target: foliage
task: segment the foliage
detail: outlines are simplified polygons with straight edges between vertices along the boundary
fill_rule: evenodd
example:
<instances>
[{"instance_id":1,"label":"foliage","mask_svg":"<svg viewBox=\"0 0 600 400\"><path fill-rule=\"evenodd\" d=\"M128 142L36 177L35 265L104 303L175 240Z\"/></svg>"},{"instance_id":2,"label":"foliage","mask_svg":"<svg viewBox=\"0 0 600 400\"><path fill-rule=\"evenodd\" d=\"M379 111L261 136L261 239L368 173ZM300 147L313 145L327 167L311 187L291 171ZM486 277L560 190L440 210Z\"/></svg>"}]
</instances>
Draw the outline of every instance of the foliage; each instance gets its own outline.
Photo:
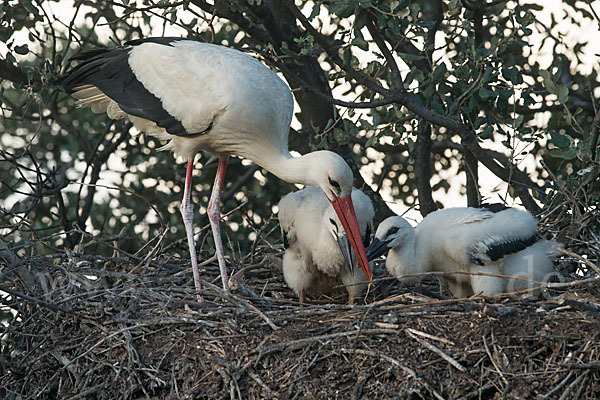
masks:
<instances>
[{"instance_id":1,"label":"foliage","mask_svg":"<svg viewBox=\"0 0 600 400\"><path fill-rule=\"evenodd\" d=\"M522 4L516 1L341 0L304 2L298 7L288 0L219 2L213 5L200 0L175 2L125 1L76 2L70 8L53 1L12 0L0 6L0 40L4 47L0 61L2 116L0 134L0 189L1 237L21 252L53 252L65 246L82 250L91 236L102 236L106 245L86 250L110 255L113 237L128 238L119 242L119 251L132 254L145 245L177 243L185 256L184 230L178 210L183 185L184 165L155 150L160 144L150 137L136 134L126 121L113 121L74 106L74 101L54 83L67 66L69 57L101 45L115 46L138 37L165 35L191 37L235 47L252 47L263 61L282 73L292 88L299 106L290 140L292 149L304 152L319 148L335 149L354 165L358 185L372 193L380 219L390 213L376 193L385 193L406 206L418 204L423 215L440 206L443 195L453 185L460 185L470 204L514 198L536 214L540 205L570 206L559 198L567 187L576 196L585 197L580 213L595 212L598 198L598 76L586 55L587 36L564 37L563 29L576 32L598 18L582 2L566 1L553 15L546 4ZM230 191L225 190L224 211L249 203L227 217L230 250L233 254L246 253L266 220L272 217L275 204L293 187L245 162L232 161L228 173ZM194 181L193 199L197 212L196 227L208 223L204 213L216 167L208 155L200 156L197 165L203 171ZM508 190L481 196L478 170L483 166L508 185ZM42 239L45 248L33 248L32 239ZM458 179L445 180L459 169ZM211 240L202 243L210 250ZM374 185L366 186L363 176ZM117 187L109 190L96 185Z\"/></svg>"}]
</instances>

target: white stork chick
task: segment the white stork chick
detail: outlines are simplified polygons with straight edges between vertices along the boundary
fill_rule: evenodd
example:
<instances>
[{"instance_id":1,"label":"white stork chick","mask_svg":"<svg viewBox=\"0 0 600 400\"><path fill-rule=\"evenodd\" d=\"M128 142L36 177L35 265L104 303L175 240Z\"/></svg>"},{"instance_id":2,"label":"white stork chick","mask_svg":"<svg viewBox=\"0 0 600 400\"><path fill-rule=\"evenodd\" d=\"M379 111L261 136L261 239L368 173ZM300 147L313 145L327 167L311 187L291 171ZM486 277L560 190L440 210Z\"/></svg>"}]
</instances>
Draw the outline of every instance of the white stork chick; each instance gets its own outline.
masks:
<instances>
[{"instance_id":1,"label":"white stork chick","mask_svg":"<svg viewBox=\"0 0 600 400\"><path fill-rule=\"evenodd\" d=\"M187 236L196 290L201 289L193 230L193 211L190 198L193 163L196 154L203 150L219 156L219 164L207 211L211 226L224 290L229 287L220 230L220 196L229 157L233 155L249 159L287 182L319 187L335 208L361 266L370 280L371 274L360 235L350 194L353 181L352 170L339 155L328 151L318 151L294 158L288 151L288 135L294 104L290 88L274 72L249 55L233 49L188 39L163 37L142 39L127 42L124 47L111 49L98 49L78 55L79 64L67 72L60 82L66 91L78 99L78 105L89 106L95 112L106 112L110 118L129 118L137 129L169 141L162 149L171 150L187 160L186 180L181 210Z\"/></svg>"},{"instance_id":2,"label":"white stork chick","mask_svg":"<svg viewBox=\"0 0 600 400\"><path fill-rule=\"evenodd\" d=\"M360 296L365 290L367 279L363 271L355 269L356 259L351 253L350 246L342 225L334 209L320 189L308 187L289 194L282 198L278 205L279 211L278 215L286 249L283 259L283 272L286 283L298 294L300 302L304 302L304 294L323 294L341 283L346 286L349 297L349 304L353 304L355 298ZM374 215L374 209L368 196L358 189L353 189L351 197L355 208L361 237L366 244L372 231L372 222Z\"/></svg>"},{"instance_id":3,"label":"white stork chick","mask_svg":"<svg viewBox=\"0 0 600 400\"><path fill-rule=\"evenodd\" d=\"M553 274L553 256L557 254L553 247L557 242L541 239L537 231L537 220L528 212L495 203L478 207L442 209L429 214L414 228L400 216L389 217L379 225L373 241L367 251L369 259L373 259L389 251L386 261L386 266L391 275L400 276L431 272L453 272L486 273L521 277L531 281L547 281ZM455 274L444 276L453 295L457 297L466 297L474 294L491 295L519 290L534 286L531 282L520 280L478 275Z\"/></svg>"}]
</instances>

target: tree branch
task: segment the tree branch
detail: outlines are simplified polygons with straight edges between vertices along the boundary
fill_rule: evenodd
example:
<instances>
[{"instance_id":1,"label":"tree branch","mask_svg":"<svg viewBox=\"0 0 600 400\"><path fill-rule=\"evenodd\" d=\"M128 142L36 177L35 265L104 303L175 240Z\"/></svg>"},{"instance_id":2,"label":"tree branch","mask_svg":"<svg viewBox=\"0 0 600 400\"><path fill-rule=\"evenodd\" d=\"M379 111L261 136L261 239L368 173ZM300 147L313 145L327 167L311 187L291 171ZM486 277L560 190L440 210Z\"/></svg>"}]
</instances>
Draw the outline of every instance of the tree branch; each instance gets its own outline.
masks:
<instances>
[{"instance_id":1,"label":"tree branch","mask_svg":"<svg viewBox=\"0 0 600 400\"><path fill-rule=\"evenodd\" d=\"M328 39L313 27L310 22L295 5L294 0L287 0L287 6L304 27L316 40L334 63L355 80L359 83L377 93L384 95L388 94L389 90L379 86L376 82L353 69L346 66L343 61L339 56L336 50L332 48L328 41Z\"/></svg>"},{"instance_id":2,"label":"tree branch","mask_svg":"<svg viewBox=\"0 0 600 400\"><path fill-rule=\"evenodd\" d=\"M478 178L478 161L471 151L467 150L463 152L464 160L464 168L466 176L466 183L467 205L470 207L476 207L480 205L481 201L481 196L479 191Z\"/></svg>"},{"instance_id":3,"label":"tree branch","mask_svg":"<svg viewBox=\"0 0 600 400\"><path fill-rule=\"evenodd\" d=\"M497 158L491 157L489 152L480 147L476 136L468 127L455 119L437 113L424 107L413 94L406 93L397 97L397 102L424 119L437 125L443 126L459 134L465 147L472 152L477 159L500 179L512 186L523 203L524 207L534 214L538 214L541 210L538 205L529 193L529 188L542 191L539 186L532 182L528 176L507 159Z\"/></svg>"},{"instance_id":4,"label":"tree branch","mask_svg":"<svg viewBox=\"0 0 600 400\"><path fill-rule=\"evenodd\" d=\"M94 197L96 190L95 183L98 181L101 169L104 164L121 143L126 140L129 136L128 132L132 125L131 123L126 123L119 137L107 146L99 153L94 157L92 170L90 175L90 179L88 183L88 192L84 204L78 217L76 223L82 230L85 226L85 223L91 212ZM73 233L73 237L70 242L77 244L80 239L82 234L79 230Z\"/></svg>"},{"instance_id":5,"label":"tree branch","mask_svg":"<svg viewBox=\"0 0 600 400\"><path fill-rule=\"evenodd\" d=\"M417 133L417 138L415 150L415 167L416 183L418 195L420 212L423 217L436 210L438 210L432 195L432 188L430 183L431 177L431 149L432 145L431 136L431 128L429 123L422 119L419 122Z\"/></svg>"},{"instance_id":6,"label":"tree branch","mask_svg":"<svg viewBox=\"0 0 600 400\"><path fill-rule=\"evenodd\" d=\"M8 80L14 83L25 84L29 83L29 78L27 74L22 70L7 60L4 59L0 59L0 79Z\"/></svg>"},{"instance_id":7,"label":"tree branch","mask_svg":"<svg viewBox=\"0 0 600 400\"><path fill-rule=\"evenodd\" d=\"M598 142L600 130L600 111L596 111L592 124L591 128L589 145L591 150L591 160L595 160L596 153L597 149L599 143Z\"/></svg>"},{"instance_id":8,"label":"tree branch","mask_svg":"<svg viewBox=\"0 0 600 400\"><path fill-rule=\"evenodd\" d=\"M372 20L372 17L369 17L366 22L366 26L372 37L375 42L386 60L389 67L392 72L393 80L393 85L394 89L399 90L403 90L403 80L400 73L398 66L393 56L387 46L380 32L376 28Z\"/></svg>"},{"instance_id":9,"label":"tree branch","mask_svg":"<svg viewBox=\"0 0 600 400\"><path fill-rule=\"evenodd\" d=\"M435 153L443 153L447 149L456 150L462 153L464 150L464 146L458 143L453 142L448 139L440 140L432 141L431 151ZM407 144L397 144L375 143L369 146L380 152L387 154L404 152L409 150ZM364 146L366 145L368 138L364 137L353 137L349 139L351 143L358 144ZM493 152L500 156L502 153ZM485 150L491 152L490 150Z\"/></svg>"},{"instance_id":10,"label":"tree branch","mask_svg":"<svg viewBox=\"0 0 600 400\"><path fill-rule=\"evenodd\" d=\"M237 180L228 187L221 197L221 202L224 203L237 193L242 186L250 179L251 179L254 174L260 167L256 164L252 164L246 168L246 171L240 176L239 176Z\"/></svg>"},{"instance_id":11,"label":"tree branch","mask_svg":"<svg viewBox=\"0 0 600 400\"><path fill-rule=\"evenodd\" d=\"M230 8L227 5L218 9L219 16L236 24L245 32L252 37L257 40L265 43L270 42L268 32L263 29L258 25L253 25L247 20L243 14L232 12ZM192 0L191 3L207 13L216 13L215 5L214 5L202 0Z\"/></svg>"}]
</instances>

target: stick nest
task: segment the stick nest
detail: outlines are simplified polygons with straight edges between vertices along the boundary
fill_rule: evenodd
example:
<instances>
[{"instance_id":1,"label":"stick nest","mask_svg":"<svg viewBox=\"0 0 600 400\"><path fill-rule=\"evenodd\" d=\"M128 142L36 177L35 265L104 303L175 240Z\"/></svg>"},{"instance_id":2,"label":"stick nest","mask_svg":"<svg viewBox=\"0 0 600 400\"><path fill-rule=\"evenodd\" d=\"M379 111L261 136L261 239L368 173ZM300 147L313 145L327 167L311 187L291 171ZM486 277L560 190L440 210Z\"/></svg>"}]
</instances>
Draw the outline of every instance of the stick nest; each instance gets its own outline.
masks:
<instances>
[{"instance_id":1,"label":"stick nest","mask_svg":"<svg viewBox=\"0 0 600 400\"><path fill-rule=\"evenodd\" d=\"M445 298L435 277L429 277L416 287L386 276L380 265L368 294L354 306L346 305L346 290L328 297L309 298L309 304L300 304L282 279L279 250L272 248L255 252L243 260L228 260L232 275L230 292L222 291L216 263L206 262L201 273L204 280L204 303L197 303L188 262L160 256L136 257L107 257L70 253L16 258L5 245L0 247L4 317L0 361L0 396L4 398L115 399L150 398L172 399L201 398L313 398L508 399L513 398L600 399L600 313L597 272L586 267L588 260L575 254L564 256L560 267L564 281L549 285L536 294L460 299Z\"/></svg>"}]
</instances>

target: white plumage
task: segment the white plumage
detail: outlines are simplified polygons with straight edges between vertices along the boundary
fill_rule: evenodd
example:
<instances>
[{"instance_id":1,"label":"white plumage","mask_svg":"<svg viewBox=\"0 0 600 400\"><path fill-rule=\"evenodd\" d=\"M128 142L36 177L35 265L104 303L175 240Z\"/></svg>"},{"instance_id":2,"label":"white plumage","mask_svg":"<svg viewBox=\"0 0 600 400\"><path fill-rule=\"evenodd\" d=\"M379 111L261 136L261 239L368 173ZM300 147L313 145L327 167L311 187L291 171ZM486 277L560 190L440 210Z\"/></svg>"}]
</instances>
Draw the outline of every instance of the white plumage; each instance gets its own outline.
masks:
<instances>
[{"instance_id":1,"label":"white plumage","mask_svg":"<svg viewBox=\"0 0 600 400\"><path fill-rule=\"evenodd\" d=\"M341 284L346 285L350 304L365 291L367 279L362 270L352 268L355 261L350 253L341 223L334 210L321 190L311 187L288 194L279 203L279 219L286 246L286 250L283 259L283 272L286 283L299 295L300 301L304 302L304 294L322 294ZM374 211L371 201L364 193L357 189L352 190L352 201L356 208L358 224L363 241L367 241L372 230Z\"/></svg>"},{"instance_id":2,"label":"white plumage","mask_svg":"<svg viewBox=\"0 0 600 400\"><path fill-rule=\"evenodd\" d=\"M552 257L557 253L552 247L558 243L542 239L537 235L537 222L533 216L526 211L493 204L475 208L452 208L439 210L428 215L414 228L404 219L397 216L388 218L379 225L373 242L367 251L370 259L389 251L386 261L386 266L391 275L400 276L431 272L479 272L493 274L516 276L539 282L548 280L554 274ZM444 276L454 296L464 297L476 294L491 295L519 290L532 286L532 283L523 280L474 275L455 274Z\"/></svg>"},{"instance_id":3,"label":"white plumage","mask_svg":"<svg viewBox=\"0 0 600 400\"><path fill-rule=\"evenodd\" d=\"M350 194L353 180L352 171L341 157L329 151L319 151L293 158L287 148L289 127L293 112L293 98L289 88L277 75L251 56L239 51L215 45L178 38L148 38L128 42L124 48L92 50L75 58L83 61L68 72L61 82L64 88L75 97L81 106L90 106L94 112L106 112L110 118L129 118L139 130L169 141L162 149L173 151L188 161L185 187L181 210L186 229L196 288L200 290L200 285L192 226L193 212L190 202L192 166L195 155L201 151L208 151L219 156L219 164L208 209L223 285L227 289L227 274L219 226L220 214L220 195L229 156L233 155L249 159L286 181L321 188L334 207L342 222L361 266L370 278L370 272L363 245L360 237Z\"/></svg>"}]
</instances>

